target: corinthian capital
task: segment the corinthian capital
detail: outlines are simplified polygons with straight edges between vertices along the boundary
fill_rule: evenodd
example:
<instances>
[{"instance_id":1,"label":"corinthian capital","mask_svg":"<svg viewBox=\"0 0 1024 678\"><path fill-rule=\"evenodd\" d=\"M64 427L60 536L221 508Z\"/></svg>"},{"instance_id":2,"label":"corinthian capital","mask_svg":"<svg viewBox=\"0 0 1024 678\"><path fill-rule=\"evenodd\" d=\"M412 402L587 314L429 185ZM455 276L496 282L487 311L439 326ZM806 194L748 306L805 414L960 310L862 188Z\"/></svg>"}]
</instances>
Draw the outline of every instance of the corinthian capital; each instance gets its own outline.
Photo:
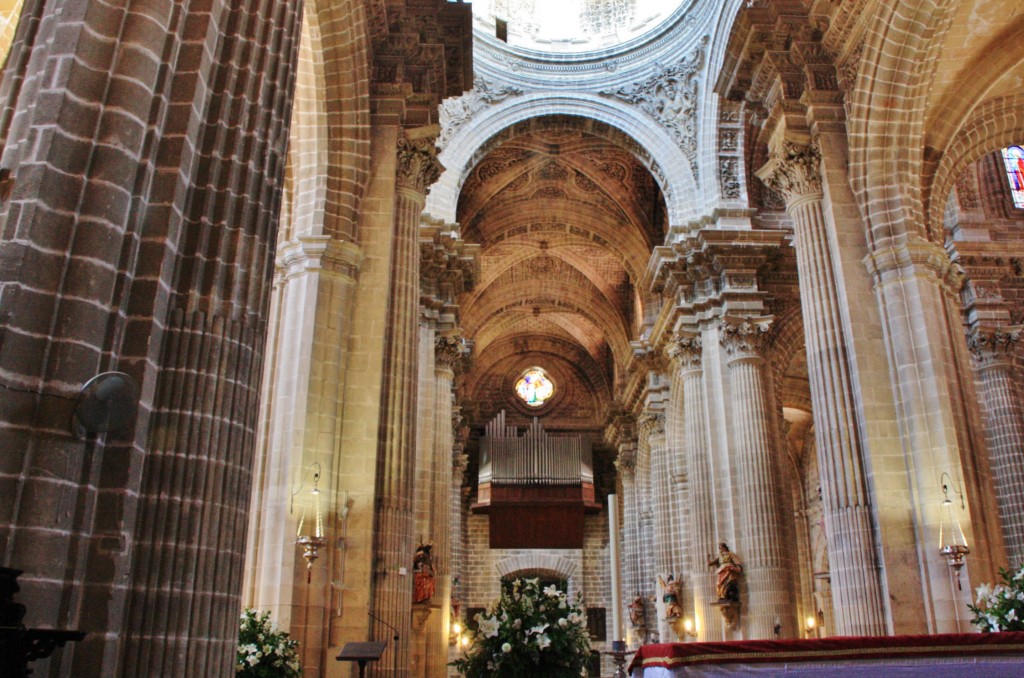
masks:
<instances>
[{"instance_id":1,"label":"corinthian capital","mask_svg":"<svg viewBox=\"0 0 1024 678\"><path fill-rule=\"evenodd\" d=\"M1001 363L1009 363L1024 333L1024 326L1020 325L1015 326L988 328L975 328L968 336L968 346L979 367L986 367Z\"/></svg>"},{"instance_id":2,"label":"corinthian capital","mask_svg":"<svg viewBox=\"0 0 1024 678\"><path fill-rule=\"evenodd\" d=\"M822 192L822 181L820 169L820 151L816 143L801 144L791 141L784 141L770 151L768 162L755 173L768 187L784 196L788 205L803 197L821 196Z\"/></svg>"},{"instance_id":3,"label":"corinthian capital","mask_svg":"<svg viewBox=\"0 0 1024 678\"><path fill-rule=\"evenodd\" d=\"M434 144L435 135L431 134L414 136L408 132L399 137L397 148L397 183L400 188L407 188L422 193L439 178L444 168L437 158L437 150Z\"/></svg>"},{"instance_id":4,"label":"corinthian capital","mask_svg":"<svg viewBox=\"0 0 1024 678\"><path fill-rule=\"evenodd\" d=\"M466 357L467 350L464 340L459 336L438 336L435 342L435 359L438 365L444 365L456 372L460 370Z\"/></svg>"},{"instance_id":5,"label":"corinthian capital","mask_svg":"<svg viewBox=\"0 0 1024 678\"><path fill-rule=\"evenodd\" d=\"M653 412L645 411L639 416L637 421L639 432L641 438L649 438L653 436L663 435L665 428L665 414L658 412Z\"/></svg>"},{"instance_id":6,"label":"corinthian capital","mask_svg":"<svg viewBox=\"0 0 1024 678\"><path fill-rule=\"evenodd\" d=\"M666 351L667 357L681 370L700 369L702 360L702 344L700 335L695 333L677 332L669 342Z\"/></svg>"},{"instance_id":7,"label":"corinthian capital","mask_svg":"<svg viewBox=\"0 0 1024 678\"><path fill-rule=\"evenodd\" d=\"M747 317L743 318L724 318L720 327L720 340L723 347L730 356L736 358L744 357L761 356L769 341L773 318L769 317Z\"/></svg>"}]
</instances>

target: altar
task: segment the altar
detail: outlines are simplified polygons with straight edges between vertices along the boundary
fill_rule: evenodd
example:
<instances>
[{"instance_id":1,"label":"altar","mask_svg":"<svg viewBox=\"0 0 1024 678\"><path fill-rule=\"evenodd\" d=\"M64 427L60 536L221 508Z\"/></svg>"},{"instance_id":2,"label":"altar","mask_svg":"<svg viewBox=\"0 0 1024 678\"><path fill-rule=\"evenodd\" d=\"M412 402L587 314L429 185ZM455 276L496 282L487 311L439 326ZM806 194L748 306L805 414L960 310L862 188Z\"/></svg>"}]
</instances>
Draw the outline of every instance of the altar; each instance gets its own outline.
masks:
<instances>
[{"instance_id":1,"label":"altar","mask_svg":"<svg viewBox=\"0 0 1024 678\"><path fill-rule=\"evenodd\" d=\"M755 675L820 676L839 671L844 678L919 677L972 676L976 678L1009 678L1024 675L1024 632L877 637L834 637L819 639L733 641L724 642L656 644L642 646L636 653L629 667L631 678L676 678L682 676L706 677Z\"/></svg>"}]
</instances>

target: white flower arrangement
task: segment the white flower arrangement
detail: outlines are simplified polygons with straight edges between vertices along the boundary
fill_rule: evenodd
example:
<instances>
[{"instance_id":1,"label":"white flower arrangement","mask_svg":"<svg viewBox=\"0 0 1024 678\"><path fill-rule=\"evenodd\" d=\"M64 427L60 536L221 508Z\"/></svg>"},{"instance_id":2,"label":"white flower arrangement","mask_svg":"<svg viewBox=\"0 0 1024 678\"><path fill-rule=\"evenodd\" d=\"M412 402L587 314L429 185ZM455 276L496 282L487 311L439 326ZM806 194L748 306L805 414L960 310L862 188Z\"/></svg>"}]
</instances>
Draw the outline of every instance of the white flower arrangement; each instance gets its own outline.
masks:
<instances>
[{"instance_id":1,"label":"white flower arrangement","mask_svg":"<svg viewBox=\"0 0 1024 678\"><path fill-rule=\"evenodd\" d=\"M971 622L983 632L1014 631L1024 631L1024 565L1015 572L1003 569L999 570L1003 582L996 585L983 584L976 589L976 604L968 606L974 616Z\"/></svg>"},{"instance_id":2,"label":"white flower arrangement","mask_svg":"<svg viewBox=\"0 0 1024 678\"><path fill-rule=\"evenodd\" d=\"M290 639L288 633L279 630L275 622L271 621L269 612L260 612L247 608L240 617L239 640L235 667L236 675L242 678L300 678L301 668L298 655L298 642Z\"/></svg>"},{"instance_id":3,"label":"white flower arrangement","mask_svg":"<svg viewBox=\"0 0 1024 678\"><path fill-rule=\"evenodd\" d=\"M541 587L536 579L522 580L516 579L499 599L487 607L485 612L476 616L477 628L472 644L463 658L452 663L462 675L468 678L561 678L584 675L590 656L589 637L586 626L586 617L578 597L573 600L555 586Z\"/></svg>"}]
</instances>

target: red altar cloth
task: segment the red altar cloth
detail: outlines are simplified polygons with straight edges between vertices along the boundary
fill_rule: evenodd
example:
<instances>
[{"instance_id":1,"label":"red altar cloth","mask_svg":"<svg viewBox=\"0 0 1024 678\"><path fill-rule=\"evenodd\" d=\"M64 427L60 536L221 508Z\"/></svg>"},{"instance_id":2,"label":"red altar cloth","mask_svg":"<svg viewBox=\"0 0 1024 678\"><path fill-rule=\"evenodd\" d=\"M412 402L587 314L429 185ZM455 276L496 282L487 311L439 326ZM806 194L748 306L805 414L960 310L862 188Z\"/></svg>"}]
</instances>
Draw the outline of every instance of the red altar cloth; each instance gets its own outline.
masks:
<instances>
[{"instance_id":1,"label":"red altar cloth","mask_svg":"<svg viewBox=\"0 0 1024 678\"><path fill-rule=\"evenodd\" d=\"M925 657L1018 655L1024 658L1024 632L950 634L882 637L833 637L818 639L729 641L644 645L637 651L629 668L631 675L635 669L653 667L675 668L705 664L747 664L766 663L829 662Z\"/></svg>"}]
</instances>

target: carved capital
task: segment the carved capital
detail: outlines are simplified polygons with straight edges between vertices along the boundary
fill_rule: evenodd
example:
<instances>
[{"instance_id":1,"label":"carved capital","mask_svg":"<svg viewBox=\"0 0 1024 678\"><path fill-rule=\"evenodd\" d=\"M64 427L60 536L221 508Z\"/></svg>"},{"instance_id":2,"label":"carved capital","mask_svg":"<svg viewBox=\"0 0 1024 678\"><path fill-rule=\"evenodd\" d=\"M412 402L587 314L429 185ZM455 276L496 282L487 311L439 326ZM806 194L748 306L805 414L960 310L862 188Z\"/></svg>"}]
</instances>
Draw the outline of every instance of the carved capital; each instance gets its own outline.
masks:
<instances>
[{"instance_id":1,"label":"carved capital","mask_svg":"<svg viewBox=\"0 0 1024 678\"><path fill-rule=\"evenodd\" d=\"M763 353L769 342L773 321L772 317L746 317L744 318L724 318L720 326L720 343L731 358L750 357L762 357Z\"/></svg>"},{"instance_id":2,"label":"carved capital","mask_svg":"<svg viewBox=\"0 0 1024 678\"><path fill-rule=\"evenodd\" d=\"M666 356L681 370L700 369L702 362L702 341L699 334L682 332L677 332L670 341L666 349Z\"/></svg>"},{"instance_id":3,"label":"carved capital","mask_svg":"<svg viewBox=\"0 0 1024 678\"><path fill-rule=\"evenodd\" d=\"M454 336L440 336L436 338L435 345L435 357L436 363L440 366L445 366L449 368L454 372L458 373L464 364L467 351L465 343L462 337L456 335Z\"/></svg>"},{"instance_id":4,"label":"carved capital","mask_svg":"<svg viewBox=\"0 0 1024 678\"><path fill-rule=\"evenodd\" d=\"M802 144L791 141L784 141L770 152L768 162L755 173L768 188L784 195L788 206L803 198L821 197L822 193L822 179L820 169L821 156L817 143Z\"/></svg>"},{"instance_id":5,"label":"carved capital","mask_svg":"<svg viewBox=\"0 0 1024 678\"><path fill-rule=\"evenodd\" d=\"M968 334L968 347L974 358L978 367L987 367L1005 363L1010 364L1014 353L1024 334L1024 325L989 328L977 327Z\"/></svg>"},{"instance_id":6,"label":"carved capital","mask_svg":"<svg viewBox=\"0 0 1024 678\"><path fill-rule=\"evenodd\" d=\"M639 416L637 421L640 437L649 439L653 436L663 435L665 430L665 415L660 412L652 412L646 411Z\"/></svg>"},{"instance_id":7,"label":"carved capital","mask_svg":"<svg viewBox=\"0 0 1024 678\"><path fill-rule=\"evenodd\" d=\"M434 145L434 135L421 136L414 138L406 134L399 138L397 146L398 167L397 172L397 183L399 187L408 189L423 193L439 178L444 168L437 158L437 151Z\"/></svg>"}]
</instances>

